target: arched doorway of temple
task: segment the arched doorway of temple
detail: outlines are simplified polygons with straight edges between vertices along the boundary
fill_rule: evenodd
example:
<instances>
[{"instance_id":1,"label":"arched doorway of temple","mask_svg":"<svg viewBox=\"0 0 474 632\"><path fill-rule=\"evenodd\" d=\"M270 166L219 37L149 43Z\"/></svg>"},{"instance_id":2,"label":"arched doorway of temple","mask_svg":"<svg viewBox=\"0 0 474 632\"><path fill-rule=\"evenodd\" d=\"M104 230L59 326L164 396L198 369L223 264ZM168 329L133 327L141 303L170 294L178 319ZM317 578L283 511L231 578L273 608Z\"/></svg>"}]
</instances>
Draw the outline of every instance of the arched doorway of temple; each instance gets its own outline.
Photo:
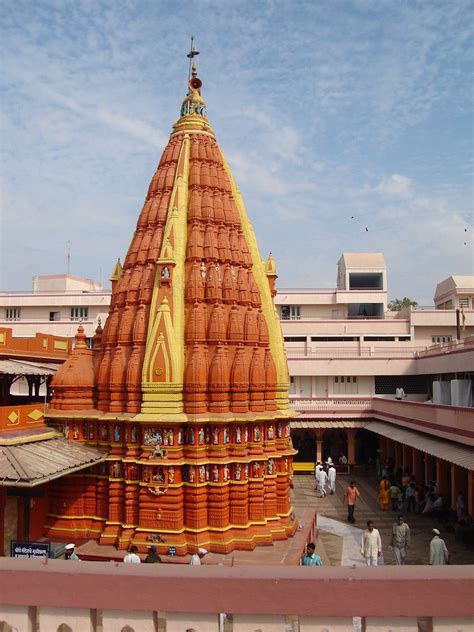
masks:
<instances>
[{"instance_id":1,"label":"arched doorway of temple","mask_svg":"<svg viewBox=\"0 0 474 632\"><path fill-rule=\"evenodd\" d=\"M367 466L373 465L375 466L379 444L378 435L363 428L358 430L355 435L355 459L357 464L363 464Z\"/></svg>"},{"instance_id":2,"label":"arched doorway of temple","mask_svg":"<svg viewBox=\"0 0 474 632\"><path fill-rule=\"evenodd\" d=\"M348 452L348 445L346 433L344 429L335 428L331 429L325 429L322 440L322 453L323 461L327 461L328 457L332 458L333 462L337 464L339 462L339 458L343 455L347 458Z\"/></svg>"}]
</instances>

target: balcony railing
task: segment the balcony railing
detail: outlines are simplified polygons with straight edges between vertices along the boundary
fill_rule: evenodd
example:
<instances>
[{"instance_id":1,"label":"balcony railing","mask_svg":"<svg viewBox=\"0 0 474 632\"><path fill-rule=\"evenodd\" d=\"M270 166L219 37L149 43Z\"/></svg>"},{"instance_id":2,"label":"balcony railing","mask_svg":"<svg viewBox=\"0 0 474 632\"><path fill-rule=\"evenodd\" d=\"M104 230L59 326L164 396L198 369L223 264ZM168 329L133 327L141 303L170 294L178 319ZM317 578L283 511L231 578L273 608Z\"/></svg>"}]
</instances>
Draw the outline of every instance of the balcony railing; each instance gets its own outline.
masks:
<instances>
[{"instance_id":1,"label":"balcony railing","mask_svg":"<svg viewBox=\"0 0 474 632\"><path fill-rule=\"evenodd\" d=\"M474 408L433 404L424 402L417 402L404 400L400 401L393 399L374 397L372 401L373 414L377 418L398 425L407 427L437 436L442 436L449 439L469 445L474 445Z\"/></svg>"},{"instance_id":2,"label":"balcony railing","mask_svg":"<svg viewBox=\"0 0 474 632\"><path fill-rule=\"evenodd\" d=\"M466 350L474 350L474 336L470 336L466 338L458 341L453 341L445 343L436 344L424 349L420 350L418 354L419 357L427 357L441 354L445 354L455 352Z\"/></svg>"},{"instance_id":3,"label":"balcony railing","mask_svg":"<svg viewBox=\"0 0 474 632\"><path fill-rule=\"evenodd\" d=\"M292 407L299 412L328 411L337 411L341 412L346 411L371 411L372 407L372 397L341 396L340 398L303 398L290 395L290 403Z\"/></svg>"},{"instance_id":4,"label":"balcony railing","mask_svg":"<svg viewBox=\"0 0 474 632\"><path fill-rule=\"evenodd\" d=\"M353 617L361 617L359 624L367 630L418 630L418 623L428 620L429 629L435 632L454 630L466 632L471 629L474 580L470 566L343 567L235 566L191 566L179 564L114 564L103 562L78 562L51 560L46 564L39 560L0 558L0 623L1 629L70 630L88 630L92 632L111 630L155 631L166 627L167 632L223 632L237 632L259 629L275 632L326 630L354 632ZM228 622L224 626L219 613L229 613Z\"/></svg>"},{"instance_id":5,"label":"balcony railing","mask_svg":"<svg viewBox=\"0 0 474 632\"><path fill-rule=\"evenodd\" d=\"M378 346L364 347L359 348L356 343L351 347L334 346L322 347L291 346L287 344L285 346L287 357L290 359L296 357L305 357L313 359L324 358L349 357L372 358L385 358L389 357L400 358L413 358L426 350L426 347L404 347L400 348L400 343L394 342L394 347L382 347Z\"/></svg>"}]
</instances>

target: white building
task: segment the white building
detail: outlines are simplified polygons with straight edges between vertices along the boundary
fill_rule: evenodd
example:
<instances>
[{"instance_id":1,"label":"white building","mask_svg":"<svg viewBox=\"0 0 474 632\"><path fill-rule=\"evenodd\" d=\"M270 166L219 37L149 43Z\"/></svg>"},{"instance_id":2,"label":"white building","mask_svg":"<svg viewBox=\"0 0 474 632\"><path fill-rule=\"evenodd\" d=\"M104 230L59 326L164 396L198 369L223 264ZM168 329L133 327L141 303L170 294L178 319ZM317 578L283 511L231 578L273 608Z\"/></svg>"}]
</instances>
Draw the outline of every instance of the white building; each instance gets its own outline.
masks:
<instances>
[{"instance_id":1,"label":"white building","mask_svg":"<svg viewBox=\"0 0 474 632\"><path fill-rule=\"evenodd\" d=\"M33 276L32 292L0 292L0 325L11 327L15 337L32 337L38 332L68 337L73 337L77 331L78 323L82 322L87 336L91 338L100 318L103 324L107 318L110 300L110 290L104 290L101 284L93 280L71 275L61 274L59 275Z\"/></svg>"}]
</instances>

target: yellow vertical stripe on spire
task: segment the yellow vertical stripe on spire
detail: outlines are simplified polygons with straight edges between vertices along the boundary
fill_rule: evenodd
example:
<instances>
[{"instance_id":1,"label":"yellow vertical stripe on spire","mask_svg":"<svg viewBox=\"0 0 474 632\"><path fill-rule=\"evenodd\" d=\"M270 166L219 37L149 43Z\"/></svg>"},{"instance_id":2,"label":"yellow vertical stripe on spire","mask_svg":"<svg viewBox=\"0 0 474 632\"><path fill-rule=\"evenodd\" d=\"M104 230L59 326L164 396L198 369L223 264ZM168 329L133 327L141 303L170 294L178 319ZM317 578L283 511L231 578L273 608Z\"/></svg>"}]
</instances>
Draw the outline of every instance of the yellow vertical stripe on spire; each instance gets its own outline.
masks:
<instances>
[{"instance_id":1,"label":"yellow vertical stripe on spire","mask_svg":"<svg viewBox=\"0 0 474 632\"><path fill-rule=\"evenodd\" d=\"M189 134L185 134L181 148L174 182L167 213L167 217L160 255L156 271L149 317L148 333L142 375L142 388L143 392L142 413L155 413L180 414L184 411L183 400L185 317L185 260L186 256L188 191L190 145ZM160 272L161 268L160 261L169 262L171 234L173 238L173 269L171 287L172 307L162 319L165 310L161 309L165 290L161 282ZM168 348L170 367L163 367L166 381L152 382L154 361L157 355L158 347L163 345L161 334L166 338Z\"/></svg>"}]
</instances>

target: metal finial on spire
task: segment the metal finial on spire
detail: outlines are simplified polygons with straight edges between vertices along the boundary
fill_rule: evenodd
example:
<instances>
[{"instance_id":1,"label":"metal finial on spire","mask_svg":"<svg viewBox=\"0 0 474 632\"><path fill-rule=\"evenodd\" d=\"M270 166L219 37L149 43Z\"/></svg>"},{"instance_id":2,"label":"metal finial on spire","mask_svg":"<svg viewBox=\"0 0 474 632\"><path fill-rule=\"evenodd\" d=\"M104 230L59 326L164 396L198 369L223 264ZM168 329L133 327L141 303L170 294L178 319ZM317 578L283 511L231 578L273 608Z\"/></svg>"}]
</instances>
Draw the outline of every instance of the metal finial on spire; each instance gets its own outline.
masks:
<instances>
[{"instance_id":1,"label":"metal finial on spire","mask_svg":"<svg viewBox=\"0 0 474 632\"><path fill-rule=\"evenodd\" d=\"M189 62L189 71L188 82L191 78L191 75L193 63L193 58L198 55L199 55L199 51L193 46L194 38L194 36L191 36L191 42L190 51L187 55L190 61Z\"/></svg>"}]
</instances>

